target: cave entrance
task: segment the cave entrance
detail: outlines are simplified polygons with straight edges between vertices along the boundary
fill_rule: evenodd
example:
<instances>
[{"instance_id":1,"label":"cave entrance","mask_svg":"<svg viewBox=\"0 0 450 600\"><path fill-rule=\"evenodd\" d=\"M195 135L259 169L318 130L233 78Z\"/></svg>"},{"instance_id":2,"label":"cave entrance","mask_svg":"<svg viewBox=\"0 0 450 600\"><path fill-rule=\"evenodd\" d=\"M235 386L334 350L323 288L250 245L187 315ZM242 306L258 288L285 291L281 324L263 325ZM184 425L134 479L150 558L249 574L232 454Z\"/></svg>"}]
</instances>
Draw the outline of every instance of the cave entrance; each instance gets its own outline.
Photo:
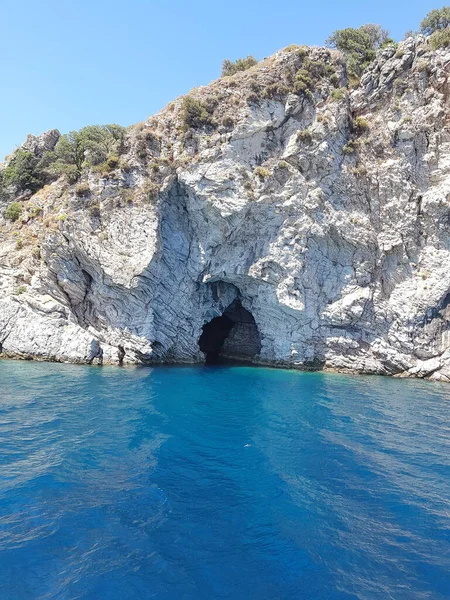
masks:
<instances>
[{"instance_id":1,"label":"cave entrance","mask_svg":"<svg viewBox=\"0 0 450 600\"><path fill-rule=\"evenodd\" d=\"M206 357L206 364L217 364L233 362L251 362L261 350L261 344L259 332L253 315L243 307L239 299L235 299L228 307L220 317L216 317L203 326L202 334L199 340L199 347Z\"/></svg>"}]
</instances>

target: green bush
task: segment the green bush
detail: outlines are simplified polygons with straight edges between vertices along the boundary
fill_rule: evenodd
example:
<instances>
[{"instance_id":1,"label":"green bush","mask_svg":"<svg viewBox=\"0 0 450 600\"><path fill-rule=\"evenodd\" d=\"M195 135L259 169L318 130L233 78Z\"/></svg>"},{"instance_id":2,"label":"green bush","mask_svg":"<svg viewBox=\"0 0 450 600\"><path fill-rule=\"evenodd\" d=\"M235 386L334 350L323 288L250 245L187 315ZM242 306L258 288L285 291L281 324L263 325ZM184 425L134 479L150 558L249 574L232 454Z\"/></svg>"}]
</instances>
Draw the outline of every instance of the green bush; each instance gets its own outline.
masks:
<instances>
[{"instance_id":1,"label":"green bush","mask_svg":"<svg viewBox=\"0 0 450 600\"><path fill-rule=\"evenodd\" d=\"M259 179L263 180L269 177L271 173L270 172L268 169L260 166L259 166L255 168L254 173Z\"/></svg>"},{"instance_id":2,"label":"green bush","mask_svg":"<svg viewBox=\"0 0 450 600\"><path fill-rule=\"evenodd\" d=\"M327 65L325 62L317 60L310 60L308 59L303 62L304 68L308 70L309 75L315 78L325 77L327 74L329 75L335 72L332 65Z\"/></svg>"},{"instance_id":3,"label":"green bush","mask_svg":"<svg viewBox=\"0 0 450 600\"><path fill-rule=\"evenodd\" d=\"M433 50L438 50L438 49L450 46L450 27L445 28L447 29L439 30L435 31L429 38L431 46Z\"/></svg>"},{"instance_id":4,"label":"green bush","mask_svg":"<svg viewBox=\"0 0 450 600\"><path fill-rule=\"evenodd\" d=\"M211 114L206 105L200 101L190 96L186 96L183 101L183 111L182 116L184 129L186 132L189 128L198 129L207 126L212 126L213 122Z\"/></svg>"},{"instance_id":5,"label":"green bush","mask_svg":"<svg viewBox=\"0 0 450 600\"><path fill-rule=\"evenodd\" d=\"M289 88L283 84L275 83L267 86L262 92L262 97L266 99L282 98L289 93Z\"/></svg>"},{"instance_id":6,"label":"green bush","mask_svg":"<svg viewBox=\"0 0 450 600\"><path fill-rule=\"evenodd\" d=\"M450 24L450 6L445 6L440 9L435 9L428 13L421 23L421 32L426 35L430 35L437 31L441 31L446 29Z\"/></svg>"},{"instance_id":7,"label":"green bush","mask_svg":"<svg viewBox=\"0 0 450 600\"><path fill-rule=\"evenodd\" d=\"M354 141L352 140L351 140L346 144L344 145L342 150L344 154L348 154L346 155L353 154L356 150L356 145Z\"/></svg>"},{"instance_id":8,"label":"green bush","mask_svg":"<svg viewBox=\"0 0 450 600\"><path fill-rule=\"evenodd\" d=\"M349 74L356 76L360 76L367 66L372 62L376 55L376 51L387 43L390 43L389 33L378 25L372 24L366 24L357 29L353 28L348 28L341 30L337 30L327 39L326 44L330 47L335 48L342 52L346 58L347 67Z\"/></svg>"},{"instance_id":9,"label":"green bush","mask_svg":"<svg viewBox=\"0 0 450 600\"><path fill-rule=\"evenodd\" d=\"M78 131L73 131L61 136L53 152L47 155L51 171L58 175L65 174L71 183L78 179L84 167L98 165L107 161L108 157L118 155L124 151L125 128L115 124L101 126L95 125L85 127Z\"/></svg>"},{"instance_id":10,"label":"green bush","mask_svg":"<svg viewBox=\"0 0 450 600\"><path fill-rule=\"evenodd\" d=\"M340 89L336 89L332 90L331 95L331 96L334 101L338 101L342 99L346 96L346 92L345 88L338 88Z\"/></svg>"},{"instance_id":11,"label":"green bush","mask_svg":"<svg viewBox=\"0 0 450 600\"><path fill-rule=\"evenodd\" d=\"M340 82L340 78L337 73L332 73L330 77L330 81L333 85L337 87L338 86Z\"/></svg>"},{"instance_id":12,"label":"green bush","mask_svg":"<svg viewBox=\"0 0 450 600\"><path fill-rule=\"evenodd\" d=\"M365 131L369 130L370 128L369 122L364 118L360 116L357 116L353 121L352 125L354 130L358 133L362 133Z\"/></svg>"},{"instance_id":13,"label":"green bush","mask_svg":"<svg viewBox=\"0 0 450 600\"><path fill-rule=\"evenodd\" d=\"M17 187L20 191L29 190L34 193L45 184L45 176L38 167L40 160L31 152L19 149L14 155L3 173L3 186L7 187L12 185Z\"/></svg>"},{"instance_id":14,"label":"green bush","mask_svg":"<svg viewBox=\"0 0 450 600\"><path fill-rule=\"evenodd\" d=\"M105 168L109 171L111 171L118 168L120 161L119 157L113 155L108 157L104 164L105 164Z\"/></svg>"},{"instance_id":15,"label":"green bush","mask_svg":"<svg viewBox=\"0 0 450 600\"><path fill-rule=\"evenodd\" d=\"M296 51L296 55L300 57L301 58L305 58L308 54L308 47L302 46L303 47L299 47Z\"/></svg>"},{"instance_id":16,"label":"green bush","mask_svg":"<svg viewBox=\"0 0 450 600\"><path fill-rule=\"evenodd\" d=\"M311 78L308 70L302 68L296 73L294 85L293 89L294 93L302 93L311 92L314 88L313 82Z\"/></svg>"},{"instance_id":17,"label":"green bush","mask_svg":"<svg viewBox=\"0 0 450 600\"><path fill-rule=\"evenodd\" d=\"M13 221L17 221L21 215L22 209L21 205L17 202L11 202L6 209L5 213L5 217L10 220Z\"/></svg>"},{"instance_id":18,"label":"green bush","mask_svg":"<svg viewBox=\"0 0 450 600\"><path fill-rule=\"evenodd\" d=\"M234 62L227 59L224 60L222 66L222 76L230 76L240 71L244 71L256 65L259 62L252 56L250 55L245 58L239 58Z\"/></svg>"},{"instance_id":19,"label":"green bush","mask_svg":"<svg viewBox=\"0 0 450 600\"><path fill-rule=\"evenodd\" d=\"M51 169L53 173L57 176L65 176L69 184L74 184L78 179L79 173L75 165L63 163L62 161L58 161L51 165Z\"/></svg>"}]
</instances>

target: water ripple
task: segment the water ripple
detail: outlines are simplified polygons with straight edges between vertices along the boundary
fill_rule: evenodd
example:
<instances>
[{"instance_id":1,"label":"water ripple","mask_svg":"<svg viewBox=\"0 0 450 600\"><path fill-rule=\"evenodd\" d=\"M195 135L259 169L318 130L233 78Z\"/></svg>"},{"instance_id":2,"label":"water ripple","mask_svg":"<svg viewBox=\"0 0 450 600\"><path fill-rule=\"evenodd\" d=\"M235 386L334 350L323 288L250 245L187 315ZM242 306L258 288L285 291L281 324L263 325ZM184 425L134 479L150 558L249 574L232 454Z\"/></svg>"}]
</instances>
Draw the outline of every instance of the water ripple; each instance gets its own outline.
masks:
<instances>
[{"instance_id":1,"label":"water ripple","mask_svg":"<svg viewBox=\"0 0 450 600\"><path fill-rule=\"evenodd\" d=\"M47 600L226 599L442 600L450 596L450 386L413 381L246 368L102 368L3 361L0 365L2 388L0 411L0 600Z\"/></svg>"}]
</instances>

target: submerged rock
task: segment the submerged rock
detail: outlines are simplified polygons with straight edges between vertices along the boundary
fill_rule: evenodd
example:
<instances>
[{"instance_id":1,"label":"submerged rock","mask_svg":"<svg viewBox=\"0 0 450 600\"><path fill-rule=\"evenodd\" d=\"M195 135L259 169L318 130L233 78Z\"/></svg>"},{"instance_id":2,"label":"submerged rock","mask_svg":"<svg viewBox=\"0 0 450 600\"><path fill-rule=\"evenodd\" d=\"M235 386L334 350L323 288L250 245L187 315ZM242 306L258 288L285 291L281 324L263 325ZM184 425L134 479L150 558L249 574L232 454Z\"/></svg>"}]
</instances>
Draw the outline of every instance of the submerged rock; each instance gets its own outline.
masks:
<instances>
[{"instance_id":1,"label":"submerged rock","mask_svg":"<svg viewBox=\"0 0 450 600\"><path fill-rule=\"evenodd\" d=\"M183 99L179 99L145 123L129 129L118 165L107 172L87 168L75 186L60 178L21 202L22 213L15 223L2 216L0 236L0 339L2 355L74 362L137 363L205 361L206 351L199 342L206 324L239 306L251 317L234 321L218 350L224 355L274 365L428 377L450 381L450 165L449 50L430 52L423 37L406 39L397 52L385 48L364 74L359 87L347 92L345 67L338 53L321 48L307 50L313 89L294 93L296 73L305 67L305 52L291 47L247 70L192 91L190 96L210 110L207 121L187 127ZM60 133L54 132L27 141L28 147L53 149Z\"/></svg>"}]
</instances>

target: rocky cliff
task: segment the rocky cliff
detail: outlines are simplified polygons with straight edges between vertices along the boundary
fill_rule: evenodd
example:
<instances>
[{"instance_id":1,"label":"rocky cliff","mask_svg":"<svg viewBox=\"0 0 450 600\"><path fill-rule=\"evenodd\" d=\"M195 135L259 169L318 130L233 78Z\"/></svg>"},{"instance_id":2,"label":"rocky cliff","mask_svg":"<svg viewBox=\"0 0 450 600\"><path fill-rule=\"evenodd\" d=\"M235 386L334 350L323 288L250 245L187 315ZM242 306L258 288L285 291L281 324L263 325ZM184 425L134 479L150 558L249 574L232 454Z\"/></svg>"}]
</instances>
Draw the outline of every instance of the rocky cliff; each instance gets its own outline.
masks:
<instances>
[{"instance_id":1,"label":"rocky cliff","mask_svg":"<svg viewBox=\"0 0 450 600\"><path fill-rule=\"evenodd\" d=\"M419 376L450 381L450 50L432 51L421 37L381 50L356 87L349 88L344 64L338 53L321 48L289 47L248 70L193 90L188 97L204 106L208 117L186 125L185 102L180 98L143 124L129 128L119 163L107 173L85 168L78 183L71 185L62 177L36 192L19 195L20 217L14 222L4 216L8 201L2 200L0 223L0 349L5 356L76 362L140 363L171 362L202 362L207 358L233 357L271 365L348 370L357 372ZM59 134L53 131L25 143L36 155L55 145Z\"/></svg>"}]
</instances>

